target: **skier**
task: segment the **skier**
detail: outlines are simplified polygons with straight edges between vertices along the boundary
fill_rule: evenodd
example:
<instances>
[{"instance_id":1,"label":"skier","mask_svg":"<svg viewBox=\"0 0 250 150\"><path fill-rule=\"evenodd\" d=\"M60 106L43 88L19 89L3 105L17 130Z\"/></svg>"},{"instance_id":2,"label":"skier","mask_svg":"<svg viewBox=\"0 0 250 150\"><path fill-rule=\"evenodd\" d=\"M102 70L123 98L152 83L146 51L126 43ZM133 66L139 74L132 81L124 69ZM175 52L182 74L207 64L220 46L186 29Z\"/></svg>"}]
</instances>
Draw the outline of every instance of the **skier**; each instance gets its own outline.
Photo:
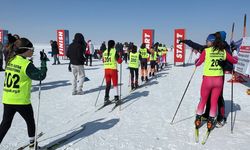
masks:
<instances>
[{"instance_id":1,"label":"skier","mask_svg":"<svg viewBox=\"0 0 250 150\"><path fill-rule=\"evenodd\" d=\"M218 101L218 110L217 122L219 125L223 125L226 121L225 114L225 104L223 96L223 90L222 88L221 94ZM197 50L200 53L202 53L203 50L209 46L205 45L201 45L190 40L180 40L180 42L182 42L186 44L192 48ZM226 38L226 32L224 31L219 31L214 34L215 35L223 41L225 46L226 51L231 55L232 55L232 50L231 52L230 47L225 40ZM226 71L230 71L230 73L233 69L233 65L230 62L226 61L225 62L221 62L220 64L225 72ZM208 100L206 105L206 109L204 114L202 116L202 120L207 120L208 116L209 116L210 104L210 100ZM210 99L210 98L211 97L207 98Z\"/></svg>"},{"instance_id":2,"label":"skier","mask_svg":"<svg viewBox=\"0 0 250 150\"><path fill-rule=\"evenodd\" d=\"M59 58L58 57L59 51L57 41L50 40L50 42L52 53L51 52L53 59L54 57L54 63L51 65L56 65L56 61L58 65L59 64L60 64Z\"/></svg>"},{"instance_id":3,"label":"skier","mask_svg":"<svg viewBox=\"0 0 250 150\"><path fill-rule=\"evenodd\" d=\"M149 55L150 54L146 47L145 43L142 43L141 47L139 51L140 56L141 68L141 80L143 83L144 79L147 81L148 81L148 78L147 73L148 75L147 67L147 63Z\"/></svg>"},{"instance_id":4,"label":"skier","mask_svg":"<svg viewBox=\"0 0 250 150\"><path fill-rule=\"evenodd\" d=\"M5 76L2 101L4 106L3 119L0 126L0 143L1 143L6 134L10 127L14 116L17 111L23 118L26 122L28 130L28 135L30 139L30 147L34 147L35 135L35 122L33 113L33 109L30 101L32 80L36 80L40 81L45 79L47 70L46 64L47 58L46 54L44 52L40 52L41 65L41 69L36 68L33 63L28 60L27 57L31 57L33 55L34 49L33 45L28 39L24 38L19 38L21 39L16 40L13 46L14 55L8 60L5 72Z\"/></svg>"},{"instance_id":5,"label":"skier","mask_svg":"<svg viewBox=\"0 0 250 150\"><path fill-rule=\"evenodd\" d=\"M103 53L103 60L105 72L106 86L104 102L104 106L112 103L111 102L109 99L109 94L111 86L111 79L112 81L115 92L115 96L114 97L116 104L117 105L121 104L121 102L118 95L119 95L118 90L118 76L117 63L121 64L122 62L122 54L117 52L118 51L114 48L115 46L115 41L113 40L109 40L108 43L108 49L106 49Z\"/></svg>"},{"instance_id":6,"label":"skier","mask_svg":"<svg viewBox=\"0 0 250 150\"><path fill-rule=\"evenodd\" d=\"M223 70L219 63L221 61L227 60L232 63L237 63L237 58L232 57L224 48L224 42L218 37L213 36L215 35L210 34L207 39L207 44L208 48L204 48L206 49L201 53L200 57L196 61L195 66L199 66L204 62L205 62L203 74L203 79L201 87L201 100L198 105L197 109L196 114L195 124L196 128L199 128L201 124L201 116L204 110L205 105L211 92L211 106L207 123L207 127L209 131L210 130L214 128L214 126L217 108L218 99L223 88L223 74L224 76Z\"/></svg>"},{"instance_id":7,"label":"skier","mask_svg":"<svg viewBox=\"0 0 250 150\"><path fill-rule=\"evenodd\" d=\"M157 52L152 48L151 47L150 61L150 68L149 77L154 76L155 76L156 69L155 69L157 62Z\"/></svg>"},{"instance_id":8,"label":"skier","mask_svg":"<svg viewBox=\"0 0 250 150\"><path fill-rule=\"evenodd\" d=\"M71 66L72 64L73 82L73 88L72 95L79 95L83 94L83 92L82 90L85 77L84 64L85 58L84 54L85 54L86 47L86 43L84 39L84 36L80 33L76 33L74 37L73 43L70 44L68 48L67 57L69 57L70 61ZM79 75L79 85L77 88L77 78Z\"/></svg>"},{"instance_id":9,"label":"skier","mask_svg":"<svg viewBox=\"0 0 250 150\"><path fill-rule=\"evenodd\" d=\"M168 50L166 46L164 44L163 46L163 51L162 54L163 52L162 56L163 64L165 66L167 66L167 52Z\"/></svg>"},{"instance_id":10,"label":"skier","mask_svg":"<svg viewBox=\"0 0 250 150\"><path fill-rule=\"evenodd\" d=\"M139 60L139 53L137 51L137 46L133 45L132 52L130 52L130 58L129 65L128 65L130 69L131 85L131 90L133 90L137 88L138 88L138 76ZM135 76L135 81L134 79Z\"/></svg>"}]
</instances>

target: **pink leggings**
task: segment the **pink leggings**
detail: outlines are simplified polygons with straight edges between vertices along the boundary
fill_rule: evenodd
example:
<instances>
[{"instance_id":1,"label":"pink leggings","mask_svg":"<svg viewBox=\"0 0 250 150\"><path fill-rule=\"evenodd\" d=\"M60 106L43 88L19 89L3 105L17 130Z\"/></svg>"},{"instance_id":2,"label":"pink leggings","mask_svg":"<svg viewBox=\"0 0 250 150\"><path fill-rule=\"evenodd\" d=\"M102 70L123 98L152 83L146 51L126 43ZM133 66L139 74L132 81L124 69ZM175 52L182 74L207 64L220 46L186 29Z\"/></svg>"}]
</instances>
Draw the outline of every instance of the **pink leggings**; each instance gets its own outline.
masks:
<instances>
[{"instance_id":1,"label":"pink leggings","mask_svg":"<svg viewBox=\"0 0 250 150\"><path fill-rule=\"evenodd\" d=\"M211 104L209 116L214 117L216 116L217 112L217 105L218 99L220 95L221 91L223 88L223 76L214 76L216 77L208 76L203 76L203 79L201 87L201 100L198 105L197 110L197 112L196 112L198 115L202 115L204 111L204 108L207 102L208 98L211 92Z\"/></svg>"}]
</instances>

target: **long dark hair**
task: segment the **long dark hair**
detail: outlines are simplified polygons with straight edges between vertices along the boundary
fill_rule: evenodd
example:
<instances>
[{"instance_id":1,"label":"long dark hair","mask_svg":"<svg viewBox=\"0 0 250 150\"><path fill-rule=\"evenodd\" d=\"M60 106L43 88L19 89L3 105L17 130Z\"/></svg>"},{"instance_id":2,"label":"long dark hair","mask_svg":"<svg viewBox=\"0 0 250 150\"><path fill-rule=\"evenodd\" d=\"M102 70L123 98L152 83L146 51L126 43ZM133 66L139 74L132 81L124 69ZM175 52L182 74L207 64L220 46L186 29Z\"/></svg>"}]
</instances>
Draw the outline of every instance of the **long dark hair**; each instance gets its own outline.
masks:
<instances>
[{"instance_id":1,"label":"long dark hair","mask_svg":"<svg viewBox=\"0 0 250 150\"><path fill-rule=\"evenodd\" d=\"M115 41L113 40L109 40L108 43L108 55L109 57L110 51L113 47L114 49L115 43Z\"/></svg>"},{"instance_id":2,"label":"long dark hair","mask_svg":"<svg viewBox=\"0 0 250 150\"><path fill-rule=\"evenodd\" d=\"M141 47L143 50L146 46L146 44L144 43L143 44L142 42Z\"/></svg>"},{"instance_id":3,"label":"long dark hair","mask_svg":"<svg viewBox=\"0 0 250 150\"><path fill-rule=\"evenodd\" d=\"M213 43L213 50L215 51L216 50L220 51L224 50L226 46L224 42L221 37L220 33L218 32L216 32L215 35L216 38L214 42Z\"/></svg>"}]
</instances>

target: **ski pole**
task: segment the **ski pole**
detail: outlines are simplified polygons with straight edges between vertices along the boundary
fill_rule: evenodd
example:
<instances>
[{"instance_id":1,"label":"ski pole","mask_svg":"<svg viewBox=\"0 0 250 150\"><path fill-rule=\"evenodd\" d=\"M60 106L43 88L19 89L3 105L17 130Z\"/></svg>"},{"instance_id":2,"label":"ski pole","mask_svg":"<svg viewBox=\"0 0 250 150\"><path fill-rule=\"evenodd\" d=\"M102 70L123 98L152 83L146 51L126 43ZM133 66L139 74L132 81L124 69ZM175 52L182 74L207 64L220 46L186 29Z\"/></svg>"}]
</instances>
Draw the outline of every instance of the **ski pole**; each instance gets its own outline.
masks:
<instances>
[{"instance_id":1,"label":"ski pole","mask_svg":"<svg viewBox=\"0 0 250 150\"><path fill-rule=\"evenodd\" d=\"M98 95L95 102L95 106L96 106L97 102L98 101L101 90L101 88L104 82L105 76L104 76L100 87Z\"/></svg>"},{"instance_id":2,"label":"ski pole","mask_svg":"<svg viewBox=\"0 0 250 150\"><path fill-rule=\"evenodd\" d=\"M174 119L180 106L182 102L184 97L187 90L194 75L196 70L196 66L195 68L188 83L185 90L179 103L176 111L171 122L172 125L174 120Z\"/></svg>"},{"instance_id":3,"label":"ski pole","mask_svg":"<svg viewBox=\"0 0 250 150\"><path fill-rule=\"evenodd\" d=\"M233 135L233 84L234 80L233 82L234 78L234 70L232 70L232 76L231 89L231 132Z\"/></svg>"},{"instance_id":4,"label":"ski pole","mask_svg":"<svg viewBox=\"0 0 250 150\"><path fill-rule=\"evenodd\" d=\"M37 137L38 125L39 119L40 105L41 90L41 81L40 79L39 86L39 91L38 98L37 113L36 127L35 132L35 143L34 146L36 150L37 144Z\"/></svg>"},{"instance_id":5,"label":"ski pole","mask_svg":"<svg viewBox=\"0 0 250 150\"><path fill-rule=\"evenodd\" d=\"M121 95L122 85L122 62L120 65L120 91L119 95L120 93L119 99L120 97L120 102L121 102L122 99L121 98L122 93ZM121 104L120 104L119 109L121 112Z\"/></svg>"}]
</instances>

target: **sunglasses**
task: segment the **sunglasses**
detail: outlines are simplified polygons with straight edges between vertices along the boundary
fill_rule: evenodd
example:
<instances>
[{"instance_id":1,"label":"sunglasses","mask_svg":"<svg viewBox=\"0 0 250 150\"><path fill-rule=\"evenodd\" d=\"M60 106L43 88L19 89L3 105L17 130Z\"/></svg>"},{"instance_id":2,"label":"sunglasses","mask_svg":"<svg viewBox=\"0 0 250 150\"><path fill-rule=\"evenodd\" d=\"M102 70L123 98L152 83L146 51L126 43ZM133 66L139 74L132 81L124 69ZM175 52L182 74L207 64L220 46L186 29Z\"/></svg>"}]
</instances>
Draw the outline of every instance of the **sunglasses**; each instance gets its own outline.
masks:
<instances>
[{"instance_id":1,"label":"sunglasses","mask_svg":"<svg viewBox=\"0 0 250 150\"><path fill-rule=\"evenodd\" d=\"M32 51L33 53L34 51L34 47L20 47L17 49L27 49Z\"/></svg>"}]
</instances>

